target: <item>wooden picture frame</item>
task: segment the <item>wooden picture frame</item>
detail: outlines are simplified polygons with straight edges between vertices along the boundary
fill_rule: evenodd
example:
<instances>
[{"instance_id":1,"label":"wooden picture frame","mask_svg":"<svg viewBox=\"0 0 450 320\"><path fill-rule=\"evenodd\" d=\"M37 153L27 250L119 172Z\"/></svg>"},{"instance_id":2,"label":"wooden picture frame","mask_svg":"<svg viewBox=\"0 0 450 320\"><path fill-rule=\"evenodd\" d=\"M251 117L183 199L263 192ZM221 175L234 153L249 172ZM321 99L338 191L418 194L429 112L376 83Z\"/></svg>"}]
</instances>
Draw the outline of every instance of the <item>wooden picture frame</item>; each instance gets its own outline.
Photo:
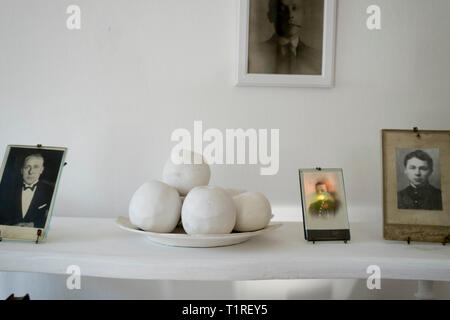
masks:
<instances>
[{"instance_id":1,"label":"wooden picture frame","mask_svg":"<svg viewBox=\"0 0 450 320\"><path fill-rule=\"evenodd\" d=\"M419 241L428 242L438 242L445 243L449 241L450 231L450 131L440 131L432 130L420 131L415 128L414 130L382 130L383 199L383 235L386 240Z\"/></svg>"},{"instance_id":2,"label":"wooden picture frame","mask_svg":"<svg viewBox=\"0 0 450 320\"><path fill-rule=\"evenodd\" d=\"M240 0L239 7L239 22L238 63L236 85L241 86L267 86L290 87L316 87L329 88L333 86L334 78L336 19L336 0L295 0L301 3L307 3L303 6L309 6L302 18L298 40L294 41L289 40L293 47L292 51L296 50L294 58L289 58L289 68L283 68L283 60L278 60L282 55L277 52L285 48L285 44L277 40L284 39L279 33L275 23L279 20L271 20L270 4L271 0ZM317 8L319 2L321 7Z\"/></svg>"},{"instance_id":3,"label":"wooden picture frame","mask_svg":"<svg viewBox=\"0 0 450 320\"><path fill-rule=\"evenodd\" d=\"M299 169L299 174L300 190L303 220L304 232L305 239L309 241L320 241L341 240L346 241L350 240L350 229L344 183L343 169L321 169Z\"/></svg>"},{"instance_id":4,"label":"wooden picture frame","mask_svg":"<svg viewBox=\"0 0 450 320\"><path fill-rule=\"evenodd\" d=\"M12 145L8 145L5 154L0 173L0 234L1 240L20 240L40 242L46 240L61 174L68 148L57 147Z\"/></svg>"}]
</instances>

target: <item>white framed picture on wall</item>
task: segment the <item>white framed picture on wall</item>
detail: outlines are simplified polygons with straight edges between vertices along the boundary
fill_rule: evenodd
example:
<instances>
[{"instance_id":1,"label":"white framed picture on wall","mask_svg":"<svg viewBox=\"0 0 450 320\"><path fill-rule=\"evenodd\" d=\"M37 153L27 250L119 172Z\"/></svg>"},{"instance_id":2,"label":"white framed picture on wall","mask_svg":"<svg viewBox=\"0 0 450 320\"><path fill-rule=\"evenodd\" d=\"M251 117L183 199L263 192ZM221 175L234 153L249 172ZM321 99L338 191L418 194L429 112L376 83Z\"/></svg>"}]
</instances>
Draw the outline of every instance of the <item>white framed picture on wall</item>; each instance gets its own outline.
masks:
<instances>
[{"instance_id":1,"label":"white framed picture on wall","mask_svg":"<svg viewBox=\"0 0 450 320\"><path fill-rule=\"evenodd\" d=\"M239 7L239 32L237 86L275 86L298 87L332 87L334 78L335 35L336 15L336 0L240 0Z\"/></svg>"}]
</instances>

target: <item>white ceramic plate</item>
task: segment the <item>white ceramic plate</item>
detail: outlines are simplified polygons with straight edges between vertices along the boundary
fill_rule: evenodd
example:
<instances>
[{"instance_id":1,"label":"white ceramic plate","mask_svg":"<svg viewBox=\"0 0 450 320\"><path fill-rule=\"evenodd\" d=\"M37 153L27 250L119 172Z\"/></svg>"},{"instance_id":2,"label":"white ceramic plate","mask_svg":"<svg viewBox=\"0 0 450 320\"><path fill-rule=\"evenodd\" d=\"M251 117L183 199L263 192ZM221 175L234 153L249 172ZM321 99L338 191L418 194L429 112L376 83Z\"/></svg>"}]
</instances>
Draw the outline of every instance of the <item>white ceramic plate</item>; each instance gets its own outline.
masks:
<instances>
[{"instance_id":1,"label":"white ceramic plate","mask_svg":"<svg viewBox=\"0 0 450 320\"><path fill-rule=\"evenodd\" d=\"M214 247L234 245L248 240L251 238L266 232L279 228L283 224L279 223L270 223L266 228L251 232L235 232L228 234L187 235L183 229L183 228L178 227L171 233L159 233L144 231L132 225L128 218L124 217L118 217L116 223L120 228L128 231L141 234L147 236L151 241L162 244L171 246L188 247Z\"/></svg>"}]
</instances>

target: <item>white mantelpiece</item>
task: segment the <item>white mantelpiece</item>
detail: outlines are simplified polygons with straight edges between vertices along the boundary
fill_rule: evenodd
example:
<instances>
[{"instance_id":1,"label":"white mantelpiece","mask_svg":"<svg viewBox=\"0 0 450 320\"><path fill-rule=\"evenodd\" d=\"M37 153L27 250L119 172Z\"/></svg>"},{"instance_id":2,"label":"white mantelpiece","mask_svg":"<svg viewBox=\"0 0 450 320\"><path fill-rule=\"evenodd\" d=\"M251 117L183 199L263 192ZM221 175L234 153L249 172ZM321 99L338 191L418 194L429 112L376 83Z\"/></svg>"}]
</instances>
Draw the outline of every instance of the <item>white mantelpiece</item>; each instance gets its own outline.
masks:
<instances>
[{"instance_id":1,"label":"white mantelpiece","mask_svg":"<svg viewBox=\"0 0 450 320\"><path fill-rule=\"evenodd\" d=\"M351 223L352 240L347 244L340 242L322 242L314 244L306 242L303 237L303 229L300 222L284 222L281 228L234 246L213 248L186 248L170 247L152 243L146 238L138 234L129 233L116 227L114 219L92 218L70 218L54 217L47 241L39 244L19 242L4 241L0 243L0 271L36 272L55 274L66 274L67 266L74 265L80 266L82 275L113 278L133 279L186 280L253 280L276 279L336 279L355 278L364 279L368 277L367 266L376 265L381 268L381 279L398 279L450 281L450 247L441 244L411 243L382 240L381 225L370 223Z\"/></svg>"}]
</instances>

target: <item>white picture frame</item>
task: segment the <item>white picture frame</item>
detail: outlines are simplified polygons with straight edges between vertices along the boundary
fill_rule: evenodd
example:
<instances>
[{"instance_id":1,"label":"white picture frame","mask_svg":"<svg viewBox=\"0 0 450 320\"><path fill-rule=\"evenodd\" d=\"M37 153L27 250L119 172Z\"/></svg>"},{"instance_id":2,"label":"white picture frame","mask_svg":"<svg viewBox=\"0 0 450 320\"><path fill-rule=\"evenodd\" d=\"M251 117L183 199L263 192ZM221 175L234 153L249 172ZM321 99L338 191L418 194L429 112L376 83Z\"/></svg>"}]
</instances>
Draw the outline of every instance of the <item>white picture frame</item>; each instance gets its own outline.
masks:
<instances>
[{"instance_id":1,"label":"white picture frame","mask_svg":"<svg viewBox=\"0 0 450 320\"><path fill-rule=\"evenodd\" d=\"M236 82L236 86L263 86L286 87L304 87L331 88L334 84L335 44L336 24L336 13L337 7L336 0L324 0L323 33L322 56L322 70L320 75L282 74L248 73L249 51L249 30L250 0L239 0L239 24L238 28L239 32L238 40L238 62Z\"/></svg>"}]
</instances>

